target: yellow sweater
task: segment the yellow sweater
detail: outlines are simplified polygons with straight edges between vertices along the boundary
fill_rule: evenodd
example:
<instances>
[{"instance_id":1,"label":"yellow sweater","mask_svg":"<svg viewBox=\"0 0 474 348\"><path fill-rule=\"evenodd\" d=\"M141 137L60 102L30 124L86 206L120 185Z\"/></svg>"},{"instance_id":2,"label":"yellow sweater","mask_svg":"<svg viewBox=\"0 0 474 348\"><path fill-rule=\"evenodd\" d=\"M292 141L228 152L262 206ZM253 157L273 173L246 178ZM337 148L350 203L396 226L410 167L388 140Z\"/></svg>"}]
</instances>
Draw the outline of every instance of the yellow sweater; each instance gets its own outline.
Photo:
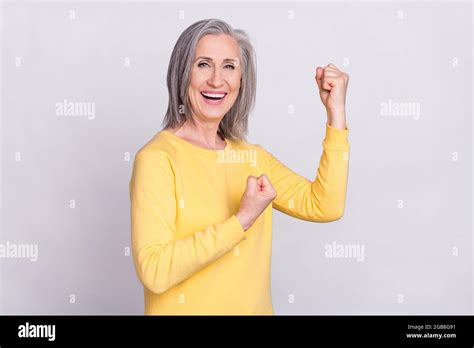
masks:
<instances>
[{"instance_id":1,"label":"yellow sweater","mask_svg":"<svg viewBox=\"0 0 474 348\"><path fill-rule=\"evenodd\" d=\"M161 130L137 152L130 183L132 252L137 275L144 287L145 314L188 315L273 315L273 310L270 285L272 234L272 207L296 218L316 222L329 222L339 219L344 212L348 171L349 146L348 137L349 129L340 130L326 124L326 133L316 178L313 182L289 169L260 145L226 140L226 150L217 151L198 147L165 130ZM267 174L278 195L251 227L245 232L235 216L249 175L259 176L263 173ZM300 149L302 155L311 150Z\"/></svg>"}]
</instances>

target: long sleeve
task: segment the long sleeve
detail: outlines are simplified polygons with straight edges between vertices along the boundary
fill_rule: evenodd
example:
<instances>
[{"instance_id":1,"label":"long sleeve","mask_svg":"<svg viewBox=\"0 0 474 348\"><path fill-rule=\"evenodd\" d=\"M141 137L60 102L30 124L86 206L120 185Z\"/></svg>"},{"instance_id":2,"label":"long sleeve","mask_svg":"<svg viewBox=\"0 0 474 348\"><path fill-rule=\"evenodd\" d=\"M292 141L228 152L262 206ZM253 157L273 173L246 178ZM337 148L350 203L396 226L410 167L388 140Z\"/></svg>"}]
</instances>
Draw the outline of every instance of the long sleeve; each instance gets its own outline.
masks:
<instances>
[{"instance_id":1,"label":"long sleeve","mask_svg":"<svg viewBox=\"0 0 474 348\"><path fill-rule=\"evenodd\" d=\"M175 179L172 161L166 152L159 150L141 151L136 154L130 186L132 243L132 252L137 275L144 286L154 293L161 294L194 274L229 251L236 245L246 238L246 234L236 216L232 215L225 221L209 225L203 230L195 231L188 237L184 239L176 239L176 231L175 222L177 210L177 203L175 195Z\"/></svg>"},{"instance_id":2,"label":"long sleeve","mask_svg":"<svg viewBox=\"0 0 474 348\"><path fill-rule=\"evenodd\" d=\"M311 181L297 174L283 164L270 153L264 150L269 166L269 177L278 194L273 203L273 207L278 210L291 216L304 220L316 222L328 222L340 219L344 214L346 195L350 146L348 140L348 127L344 130L331 127L326 122L326 135L323 141L323 152L321 156L315 181Z\"/></svg>"}]
</instances>

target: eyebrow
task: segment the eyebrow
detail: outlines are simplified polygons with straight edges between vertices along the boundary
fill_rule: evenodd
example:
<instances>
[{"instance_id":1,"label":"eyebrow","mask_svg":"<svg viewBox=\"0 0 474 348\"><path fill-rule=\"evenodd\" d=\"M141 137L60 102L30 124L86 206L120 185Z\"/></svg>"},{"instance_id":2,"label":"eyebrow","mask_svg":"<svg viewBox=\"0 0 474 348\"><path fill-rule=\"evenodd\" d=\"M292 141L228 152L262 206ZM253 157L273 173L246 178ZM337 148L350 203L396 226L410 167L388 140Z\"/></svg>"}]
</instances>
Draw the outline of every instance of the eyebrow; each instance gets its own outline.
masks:
<instances>
[{"instance_id":1,"label":"eyebrow","mask_svg":"<svg viewBox=\"0 0 474 348\"><path fill-rule=\"evenodd\" d=\"M214 60L210 57L200 56L195 59L195 62L200 59L203 58L201 59L212 60L210 61ZM224 59L224 62L233 62L235 63L236 58L228 58Z\"/></svg>"}]
</instances>

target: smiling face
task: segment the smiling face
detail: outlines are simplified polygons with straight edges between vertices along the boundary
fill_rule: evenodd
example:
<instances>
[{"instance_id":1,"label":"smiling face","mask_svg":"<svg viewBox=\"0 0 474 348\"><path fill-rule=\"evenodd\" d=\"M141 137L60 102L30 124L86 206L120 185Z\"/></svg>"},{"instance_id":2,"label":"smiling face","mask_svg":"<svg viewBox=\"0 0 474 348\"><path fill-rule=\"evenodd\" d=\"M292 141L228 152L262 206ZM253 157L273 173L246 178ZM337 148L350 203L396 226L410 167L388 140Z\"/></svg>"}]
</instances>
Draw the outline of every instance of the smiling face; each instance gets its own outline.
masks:
<instances>
[{"instance_id":1,"label":"smiling face","mask_svg":"<svg viewBox=\"0 0 474 348\"><path fill-rule=\"evenodd\" d=\"M212 120L220 121L233 105L238 96L241 83L242 74L240 60L240 49L238 43L231 36L224 34L217 35L205 35L198 42L193 63L191 79L189 87L189 97L194 113L194 117L207 121Z\"/></svg>"}]
</instances>

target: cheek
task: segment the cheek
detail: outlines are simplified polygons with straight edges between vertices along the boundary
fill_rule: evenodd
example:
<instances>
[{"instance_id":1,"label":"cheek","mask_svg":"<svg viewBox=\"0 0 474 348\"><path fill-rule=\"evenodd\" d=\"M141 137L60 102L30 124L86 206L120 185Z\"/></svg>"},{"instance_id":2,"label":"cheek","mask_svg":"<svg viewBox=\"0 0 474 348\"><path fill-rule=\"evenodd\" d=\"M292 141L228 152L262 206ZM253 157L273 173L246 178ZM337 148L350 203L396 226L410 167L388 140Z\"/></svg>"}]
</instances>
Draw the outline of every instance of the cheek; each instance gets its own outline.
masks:
<instances>
[{"instance_id":1,"label":"cheek","mask_svg":"<svg viewBox=\"0 0 474 348\"><path fill-rule=\"evenodd\" d=\"M239 77L235 77L230 83L231 89L233 92L234 93L238 93L240 89L241 85L241 78Z\"/></svg>"},{"instance_id":2,"label":"cheek","mask_svg":"<svg viewBox=\"0 0 474 348\"><path fill-rule=\"evenodd\" d=\"M191 77L190 86L189 84L190 88L197 90L207 79L206 74L203 72L197 69L193 69Z\"/></svg>"}]
</instances>

